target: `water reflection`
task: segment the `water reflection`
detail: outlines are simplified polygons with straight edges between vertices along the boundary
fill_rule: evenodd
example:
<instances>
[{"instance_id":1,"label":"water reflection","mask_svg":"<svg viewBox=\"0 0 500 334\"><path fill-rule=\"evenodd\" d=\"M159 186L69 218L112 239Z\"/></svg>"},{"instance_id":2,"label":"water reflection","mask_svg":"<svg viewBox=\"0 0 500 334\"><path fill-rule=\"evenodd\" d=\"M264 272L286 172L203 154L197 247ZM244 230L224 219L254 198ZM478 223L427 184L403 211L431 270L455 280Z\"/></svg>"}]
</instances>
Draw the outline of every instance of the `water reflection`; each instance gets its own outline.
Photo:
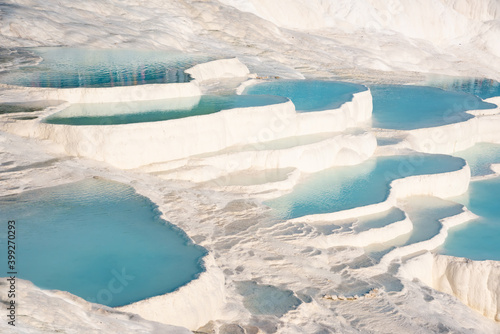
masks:
<instances>
[{"instance_id":1,"label":"water reflection","mask_svg":"<svg viewBox=\"0 0 500 334\"><path fill-rule=\"evenodd\" d=\"M8 71L0 75L0 82L15 85L34 87L72 88L77 87L106 87L138 85L143 84L188 82L192 78L183 71L199 63L211 60L206 56L167 51L133 50L114 50L67 48L34 48L26 50L43 59L39 64L19 67L18 69Z\"/></svg>"},{"instance_id":2,"label":"water reflection","mask_svg":"<svg viewBox=\"0 0 500 334\"><path fill-rule=\"evenodd\" d=\"M476 78L454 77L438 76L440 77L431 77L426 83L426 85L444 89L446 90L453 91L463 92L475 95L483 99L492 98L490 97L500 96L500 83L494 80L485 78Z\"/></svg>"}]
</instances>

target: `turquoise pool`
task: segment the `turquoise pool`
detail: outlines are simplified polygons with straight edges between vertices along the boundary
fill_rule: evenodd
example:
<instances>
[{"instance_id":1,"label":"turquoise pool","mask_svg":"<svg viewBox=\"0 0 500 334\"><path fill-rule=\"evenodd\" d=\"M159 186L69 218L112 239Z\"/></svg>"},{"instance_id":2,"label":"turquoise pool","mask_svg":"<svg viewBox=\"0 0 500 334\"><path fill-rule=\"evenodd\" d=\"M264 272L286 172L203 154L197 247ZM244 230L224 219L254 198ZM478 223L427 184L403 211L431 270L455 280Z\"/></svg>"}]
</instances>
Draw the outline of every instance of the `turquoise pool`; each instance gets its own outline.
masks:
<instances>
[{"instance_id":1,"label":"turquoise pool","mask_svg":"<svg viewBox=\"0 0 500 334\"><path fill-rule=\"evenodd\" d=\"M10 84L31 87L53 87L58 88L126 86L144 84L182 82L190 81L190 77L183 71L201 62L209 61L213 59L204 55L182 53L177 51L168 51L109 49L69 48L61 47L27 48L24 50L42 58L42 62L35 66L26 66L4 73L0 75L0 82Z\"/></svg>"},{"instance_id":2,"label":"turquoise pool","mask_svg":"<svg viewBox=\"0 0 500 334\"><path fill-rule=\"evenodd\" d=\"M353 94L367 90L365 86L351 83L332 81L310 80L278 80L250 86L244 91L244 94L255 95L274 95L288 97L295 105L297 111L318 111L338 108L344 103L352 100Z\"/></svg>"},{"instance_id":3,"label":"turquoise pool","mask_svg":"<svg viewBox=\"0 0 500 334\"><path fill-rule=\"evenodd\" d=\"M496 105L482 101L481 99L473 95L461 92L452 92L432 87L412 86L382 85L375 85L370 88L373 98L373 126L379 128L403 130L408 130L438 126L460 122L467 120L473 117L465 112L469 110L489 109L496 108Z\"/></svg>"},{"instance_id":4,"label":"turquoise pool","mask_svg":"<svg viewBox=\"0 0 500 334\"><path fill-rule=\"evenodd\" d=\"M500 163L500 144L484 143L479 143L468 149L454 153L453 155L465 159L471 168L471 172L472 176L481 176L486 175L494 173L493 172L490 167L491 164L496 164Z\"/></svg>"},{"instance_id":5,"label":"turquoise pool","mask_svg":"<svg viewBox=\"0 0 500 334\"><path fill-rule=\"evenodd\" d=\"M453 91L463 92L475 95L483 99L492 98L490 97L500 96L500 83L494 80L485 78L477 78L455 77L436 77L438 78L431 79L426 82L426 85L441 88L446 90Z\"/></svg>"},{"instance_id":6,"label":"turquoise pool","mask_svg":"<svg viewBox=\"0 0 500 334\"><path fill-rule=\"evenodd\" d=\"M440 221L445 218L457 215L463 212L463 206L453 202L430 196L415 196L408 199L405 206L405 210L413 224L414 228L409 239L408 239L404 245L408 245L431 239L433 237L438 234L442 227L442 223Z\"/></svg>"},{"instance_id":7,"label":"turquoise pool","mask_svg":"<svg viewBox=\"0 0 500 334\"><path fill-rule=\"evenodd\" d=\"M114 103L100 103L72 104L67 108L46 118L45 122L52 124L83 125L110 125L149 122L162 121L215 113L221 111L235 108L252 107L282 103L287 101L287 99L279 96L253 96L231 95L204 95L201 96L178 98L150 101L145 101Z\"/></svg>"},{"instance_id":8,"label":"turquoise pool","mask_svg":"<svg viewBox=\"0 0 500 334\"><path fill-rule=\"evenodd\" d=\"M398 237L385 243L369 245L366 249L372 258L379 259L390 251L397 247L401 247L429 240L438 234L442 227L441 219L457 215L463 212L463 205L451 201L429 196L413 196L404 200L404 209L413 225L413 230L409 233Z\"/></svg>"},{"instance_id":9,"label":"turquoise pool","mask_svg":"<svg viewBox=\"0 0 500 334\"><path fill-rule=\"evenodd\" d=\"M493 260L500 261L500 208L499 204L500 184L500 178L495 178L471 182L468 192L464 195L453 199L453 200L463 204L481 218L455 228L451 229L448 237L441 250L443 254L469 258L473 260Z\"/></svg>"},{"instance_id":10,"label":"turquoise pool","mask_svg":"<svg viewBox=\"0 0 500 334\"><path fill-rule=\"evenodd\" d=\"M135 193L134 189L124 184L96 179L90 179L75 183L32 191L0 198L0 216L6 226L8 220L16 220L17 269L18 277L29 280L41 288L68 291L87 300L114 307L128 304L147 298L171 292L193 280L204 270L201 262L207 250L191 243L184 232L161 219L157 207L148 199ZM0 235L0 247L6 249L6 232Z\"/></svg>"},{"instance_id":11,"label":"turquoise pool","mask_svg":"<svg viewBox=\"0 0 500 334\"><path fill-rule=\"evenodd\" d=\"M458 170L464 166L464 160L455 157L444 155L406 155L398 156L373 158L359 165L343 167L337 167L313 174L297 185L291 193L264 203L272 208L278 217L284 219L291 219L307 215L334 212L377 203L384 201L388 196L390 182L396 179L414 175L433 174Z\"/></svg>"}]
</instances>

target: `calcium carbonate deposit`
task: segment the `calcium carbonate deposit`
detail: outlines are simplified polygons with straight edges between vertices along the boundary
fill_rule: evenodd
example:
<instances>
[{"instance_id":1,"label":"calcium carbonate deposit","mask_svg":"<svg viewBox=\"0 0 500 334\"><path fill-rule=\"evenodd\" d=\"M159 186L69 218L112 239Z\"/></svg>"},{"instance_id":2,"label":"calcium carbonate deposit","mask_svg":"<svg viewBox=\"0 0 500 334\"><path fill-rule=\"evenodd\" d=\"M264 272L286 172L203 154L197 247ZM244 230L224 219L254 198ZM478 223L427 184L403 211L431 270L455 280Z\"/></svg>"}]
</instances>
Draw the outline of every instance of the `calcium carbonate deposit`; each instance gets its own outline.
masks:
<instances>
[{"instance_id":1,"label":"calcium carbonate deposit","mask_svg":"<svg viewBox=\"0 0 500 334\"><path fill-rule=\"evenodd\" d=\"M500 164L500 3L496 0L318 0L96 1L10 0L0 3L0 223L2 333L204 333L209 334L314 333L500 333L500 284L498 204Z\"/></svg>"}]
</instances>

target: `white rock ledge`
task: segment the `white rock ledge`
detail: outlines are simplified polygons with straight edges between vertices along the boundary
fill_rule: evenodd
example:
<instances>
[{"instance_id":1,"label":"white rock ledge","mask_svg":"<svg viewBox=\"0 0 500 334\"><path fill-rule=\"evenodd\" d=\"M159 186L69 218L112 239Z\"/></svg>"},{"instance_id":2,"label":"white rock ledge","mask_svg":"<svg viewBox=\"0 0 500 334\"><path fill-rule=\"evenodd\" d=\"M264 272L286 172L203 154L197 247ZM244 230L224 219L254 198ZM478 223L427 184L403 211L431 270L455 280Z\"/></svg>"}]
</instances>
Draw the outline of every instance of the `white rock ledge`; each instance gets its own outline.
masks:
<instances>
[{"instance_id":1,"label":"white rock ledge","mask_svg":"<svg viewBox=\"0 0 500 334\"><path fill-rule=\"evenodd\" d=\"M118 168L127 169L135 168L150 164L180 159L199 154L219 151L232 146L255 144L289 137L313 134L324 132L338 132L370 119L372 110L372 98L369 90L354 94L353 100L342 105L339 109L301 114L296 113L294 105L291 101L273 105L225 110L211 114L164 121L115 125L77 126L43 123L43 119L9 123L5 122L1 125L3 130L24 136L50 140L63 146L67 154L106 162ZM51 112L47 112L42 116L48 116Z\"/></svg>"},{"instance_id":2,"label":"white rock ledge","mask_svg":"<svg viewBox=\"0 0 500 334\"><path fill-rule=\"evenodd\" d=\"M174 179L195 182L203 182L215 179L231 173L252 169L256 171L291 167L306 173L317 172L335 166L359 164L373 155L377 145L375 136L369 132L359 135L338 135L315 143L274 150L253 150L221 154L205 158L189 159L182 165L190 168L171 172L160 177L167 179Z\"/></svg>"},{"instance_id":3,"label":"white rock ledge","mask_svg":"<svg viewBox=\"0 0 500 334\"><path fill-rule=\"evenodd\" d=\"M373 106L372 94L369 88L365 86L366 90L360 92L354 93L352 99L342 104L339 108L319 111L303 112L298 114L300 124L300 128L297 135L304 135L325 132L333 132L342 131L348 128L362 125L372 125L367 122L371 121ZM244 82L237 88L236 93L241 95L247 87L267 81L264 80L252 79Z\"/></svg>"},{"instance_id":4,"label":"white rock ledge","mask_svg":"<svg viewBox=\"0 0 500 334\"><path fill-rule=\"evenodd\" d=\"M420 152L429 153L451 154L471 147L477 143L483 142L500 143L500 114L493 114L481 115L477 114L472 118L463 122L436 127L411 130L407 132L406 142L410 148Z\"/></svg>"},{"instance_id":5,"label":"white rock ledge","mask_svg":"<svg viewBox=\"0 0 500 334\"><path fill-rule=\"evenodd\" d=\"M192 78L200 82L211 80L233 78L243 77L247 77L251 73L248 69L244 64L240 62L238 58L234 58L230 59L224 59L218 60L196 65L184 72L190 74Z\"/></svg>"},{"instance_id":6,"label":"white rock ledge","mask_svg":"<svg viewBox=\"0 0 500 334\"><path fill-rule=\"evenodd\" d=\"M450 294L456 297L465 304L481 313L485 316L496 321L500 321L500 262L496 261L474 261L469 259L428 253L424 254L409 260L400 268L399 274L404 278L411 280L416 278L425 284L439 291Z\"/></svg>"},{"instance_id":7,"label":"white rock ledge","mask_svg":"<svg viewBox=\"0 0 500 334\"><path fill-rule=\"evenodd\" d=\"M342 246L357 247L364 247L376 243L382 243L387 242L400 236L408 233L413 230L413 225L410 219L405 212L405 218L399 221L377 228L372 228L358 233L351 231L347 233L333 233L329 235L324 235L318 236L311 240L293 240L293 242L310 244L311 246L325 248Z\"/></svg>"},{"instance_id":8,"label":"white rock ledge","mask_svg":"<svg viewBox=\"0 0 500 334\"><path fill-rule=\"evenodd\" d=\"M491 163L490 168L495 174L495 176L499 176L500 174L500 164L492 164Z\"/></svg>"},{"instance_id":9,"label":"white rock ledge","mask_svg":"<svg viewBox=\"0 0 500 334\"><path fill-rule=\"evenodd\" d=\"M335 109L311 112L305 112L297 114L299 130L297 135L304 135L325 132L332 132L343 131L348 128L359 126L364 123L366 126L371 119L373 109L372 92L368 89L354 94L352 100L344 103L339 108Z\"/></svg>"},{"instance_id":10,"label":"white rock ledge","mask_svg":"<svg viewBox=\"0 0 500 334\"><path fill-rule=\"evenodd\" d=\"M423 251L430 251L436 249L444 243L448 235L448 232L450 228L460 225L478 217L465 207L464 207L462 213L440 220L441 226L438 234L427 240L401 247L396 248L385 255L376 267L382 271L386 271L393 260Z\"/></svg>"},{"instance_id":11,"label":"white rock ledge","mask_svg":"<svg viewBox=\"0 0 500 334\"><path fill-rule=\"evenodd\" d=\"M237 194L251 195L252 198L256 198L263 200L271 199L279 196L293 188L299 181L302 173L299 170L295 169L287 175L286 179L279 181L271 181L263 184L245 185L223 185L223 179L220 185L215 181L209 185L211 188L221 191L229 192Z\"/></svg>"},{"instance_id":12,"label":"white rock ledge","mask_svg":"<svg viewBox=\"0 0 500 334\"><path fill-rule=\"evenodd\" d=\"M0 88L11 90L10 94L25 96L30 100L34 101L41 100L57 100L66 101L72 103L99 103L122 102L153 100L166 99L171 98L196 96L201 95L201 91L197 82L189 82L185 83L149 84L142 85L114 87L94 88L54 88L24 87L0 84Z\"/></svg>"}]
</instances>

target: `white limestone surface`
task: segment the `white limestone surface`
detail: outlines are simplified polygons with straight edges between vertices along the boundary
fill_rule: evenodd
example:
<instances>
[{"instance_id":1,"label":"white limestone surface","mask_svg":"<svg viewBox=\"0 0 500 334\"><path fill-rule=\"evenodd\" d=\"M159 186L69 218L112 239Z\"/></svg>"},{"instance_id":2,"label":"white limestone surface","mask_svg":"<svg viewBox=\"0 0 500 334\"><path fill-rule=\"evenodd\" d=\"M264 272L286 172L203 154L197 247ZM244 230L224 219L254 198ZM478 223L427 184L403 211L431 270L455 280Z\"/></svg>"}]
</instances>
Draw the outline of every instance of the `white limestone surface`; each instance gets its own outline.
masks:
<instances>
[{"instance_id":1,"label":"white limestone surface","mask_svg":"<svg viewBox=\"0 0 500 334\"><path fill-rule=\"evenodd\" d=\"M205 158L199 158L187 159L180 170L175 170L167 174L163 174L161 178L183 180L197 182L205 182L228 174L245 170L268 170L292 167L306 173L312 173L335 166L359 164L373 155L377 145L375 136L369 132L359 135L338 135L312 144L295 146L286 149L266 150L253 150L221 154Z\"/></svg>"},{"instance_id":2,"label":"white limestone surface","mask_svg":"<svg viewBox=\"0 0 500 334\"><path fill-rule=\"evenodd\" d=\"M250 79L245 81L239 85L236 89L235 93L239 95L242 95L247 87L261 83L265 82L265 80L259 79L252 77Z\"/></svg>"},{"instance_id":3,"label":"white limestone surface","mask_svg":"<svg viewBox=\"0 0 500 334\"><path fill-rule=\"evenodd\" d=\"M497 105L497 107L496 109L492 109L498 113L500 112L500 96L495 96L486 99L483 101ZM489 110L491 111L491 109L487 109L484 111Z\"/></svg>"},{"instance_id":4,"label":"white limestone surface","mask_svg":"<svg viewBox=\"0 0 500 334\"><path fill-rule=\"evenodd\" d=\"M4 102L17 102L17 96L33 101L46 100L57 100L66 101L72 103L97 103L120 102L155 100L182 97L198 96L202 94L197 82L188 82L186 83L148 84L143 85L112 87L96 88L78 87L80 88L57 88L25 87L0 84L0 89L4 89L9 91L9 95L14 97Z\"/></svg>"},{"instance_id":5,"label":"white limestone surface","mask_svg":"<svg viewBox=\"0 0 500 334\"><path fill-rule=\"evenodd\" d=\"M382 227L368 229L357 233L351 230L347 232L333 233L329 235L320 235L311 240L307 240L306 243L312 246L326 248L342 246L355 247L365 247L375 243L383 243L391 240L411 232L413 229L413 225L409 217L405 214L404 219L389 224ZM304 240L294 241L297 242L304 242Z\"/></svg>"},{"instance_id":6,"label":"white limestone surface","mask_svg":"<svg viewBox=\"0 0 500 334\"><path fill-rule=\"evenodd\" d=\"M492 115L476 115L475 117L463 122L445 125L436 127L411 130L407 132L407 136L405 140L412 149L426 153L436 153L449 154L466 149L480 142L500 143L500 133L498 130L500 126L500 115L494 114Z\"/></svg>"},{"instance_id":7,"label":"white limestone surface","mask_svg":"<svg viewBox=\"0 0 500 334\"><path fill-rule=\"evenodd\" d=\"M271 2L264 0L252 0L248 1L234 0L222 0L222 2L233 6L240 10L252 13L274 23L278 26L291 29L310 30L332 27L343 29L369 28L390 29L411 37L423 39L441 44L446 43L451 39L461 37L470 33L471 27L477 28L482 20L487 21L497 19L500 15L500 5L495 0L473 1L459 1L447 0L443 1L423 0L418 1L404 0L394 3L381 0L340 2L315 0L276 0ZM420 21L419 17L427 17L427 24ZM408 13L413 13L413 15L404 15Z\"/></svg>"},{"instance_id":8,"label":"white limestone surface","mask_svg":"<svg viewBox=\"0 0 500 334\"><path fill-rule=\"evenodd\" d=\"M350 127L360 126L360 123L369 127L373 110L373 101L370 89L366 86L366 90L360 92L354 93L352 99L342 104L339 108L327 110L300 113L297 115L299 124L298 135L306 135L314 133L342 131ZM266 82L265 80L250 79L244 82L236 89L236 94L242 94L247 87L261 83Z\"/></svg>"},{"instance_id":9,"label":"white limestone surface","mask_svg":"<svg viewBox=\"0 0 500 334\"><path fill-rule=\"evenodd\" d=\"M500 263L497 261L474 261L469 259L428 253L429 252L409 260L400 268L400 275L405 278L410 280L416 278L425 284L439 291L447 293L456 297L465 304L489 318L500 322Z\"/></svg>"},{"instance_id":10,"label":"white limestone surface","mask_svg":"<svg viewBox=\"0 0 500 334\"><path fill-rule=\"evenodd\" d=\"M60 45L105 48L175 49L190 52L197 51L224 56L250 57L267 65L261 74L278 75L303 72L312 77L331 77L337 74L358 76L374 70L394 71L390 73L375 73L391 81L402 73L408 78L416 75L411 71L482 77L500 78L498 41L500 33L498 21L499 5L496 0L475 1L471 0L410 0L394 1L372 0L341 1L325 0L278 0L274 1L210 0L194 3L184 0L159 4L155 1L146 3L138 0L102 4L101 0L89 0L76 6L73 0L57 0L57 8L52 0L10 0L2 9L2 21L0 25L0 45L7 47L56 46Z\"/></svg>"},{"instance_id":11,"label":"white limestone surface","mask_svg":"<svg viewBox=\"0 0 500 334\"><path fill-rule=\"evenodd\" d=\"M11 186L16 186L17 177L28 182L25 189L63 183L79 175L103 177L133 185L138 192L148 197L158 205L169 221L183 229L198 243L210 250L225 275L227 304L222 311L223 317L213 319L214 330L221 332L231 324L241 325L247 332L266 331L278 327L277 333L316 332L323 329L341 333L358 333L361 328L369 328L376 332L411 333L422 331L431 333L441 328L457 333L494 333L498 331L498 325L470 309L454 298L432 291L413 282L400 280L390 272L374 272L370 267L358 266L365 256L362 249L353 247L318 249L314 245L297 243L291 245L283 242L292 238L305 240L309 235L306 230L295 229L294 224L283 224L283 228L269 223L269 217L263 214L266 210L244 196L204 190L198 187L186 188L184 184L159 179L149 174L115 169L108 165L85 159L69 158L61 153L61 160L54 165L33 164L35 154L47 146L48 142L2 133L2 145L9 154L0 150L5 162L12 161L11 165L0 166L9 182L0 182L0 188L10 191ZM234 287L240 281L254 281L291 290L296 295L309 300L280 318L259 314L251 310ZM35 313L40 321L27 324L33 333L38 333L44 328L53 329L46 324L62 323L68 326L93 325L94 317L82 319L72 315L86 315L80 308L67 314L65 306L44 307L45 303L36 301L27 313ZM322 298L325 294L351 296L359 293L359 287L370 289L374 287L392 286L402 284L402 290L388 292L382 288L375 298L344 302L333 302ZM112 318L98 318L104 323L98 325L96 332L115 331ZM196 295L200 307L204 307L202 298L211 291L204 290ZM256 298L251 303L266 303L266 299ZM281 306L282 299L277 298L271 305ZM127 333L127 327L119 327L116 332ZM432 303L425 300L430 293L433 297ZM9 172L10 167L22 167ZM33 290L25 289L28 294Z\"/></svg>"},{"instance_id":12,"label":"white limestone surface","mask_svg":"<svg viewBox=\"0 0 500 334\"><path fill-rule=\"evenodd\" d=\"M4 124L4 129L25 136L51 140L62 145L69 155L84 157L107 162L116 167L127 169L153 163L178 159L198 154L216 151L235 145L258 141L258 134L283 115L292 118L295 112L292 102L288 102L269 106L226 110L211 114L157 122L114 125L84 126L57 125L45 123L38 121L32 122L31 126L24 124Z\"/></svg>"},{"instance_id":13,"label":"white limestone surface","mask_svg":"<svg viewBox=\"0 0 500 334\"><path fill-rule=\"evenodd\" d=\"M245 196L249 195L253 198L263 200L277 197L293 188L299 181L301 176L301 172L295 168L292 172L288 173L285 179L280 181L270 180L267 182L262 184L244 185L228 185L224 184L224 178L241 177L240 173L226 175L220 179L216 179L210 182L210 187L217 190L229 192L235 194L242 194ZM252 170L243 172L245 174L253 174L256 172Z\"/></svg>"},{"instance_id":14,"label":"white limestone surface","mask_svg":"<svg viewBox=\"0 0 500 334\"><path fill-rule=\"evenodd\" d=\"M500 175L500 164L492 164L491 163L490 168L495 174L496 175Z\"/></svg>"},{"instance_id":15,"label":"white limestone surface","mask_svg":"<svg viewBox=\"0 0 500 334\"><path fill-rule=\"evenodd\" d=\"M3 129L20 135L51 140L63 146L67 154L106 162L116 167L127 169L134 168L149 164L180 159L199 154L218 151L231 146L253 144L289 137L328 131L338 131L354 125L371 116L371 95L369 91L355 94L352 101L346 103L337 110L298 115L292 102L263 106L224 110L216 113L166 121L116 125L82 126L75 126L44 123L42 119L22 123L3 123Z\"/></svg>"},{"instance_id":16,"label":"white limestone surface","mask_svg":"<svg viewBox=\"0 0 500 334\"><path fill-rule=\"evenodd\" d=\"M377 270L386 271L391 262L399 258L424 251L430 251L436 249L444 243L448 234L449 229L477 218L477 216L464 207L463 212L457 215L445 218L440 221L441 227L438 233L429 239L401 247L396 248L385 255L377 266Z\"/></svg>"},{"instance_id":17,"label":"white limestone surface","mask_svg":"<svg viewBox=\"0 0 500 334\"><path fill-rule=\"evenodd\" d=\"M250 73L249 69L237 58L230 59L224 59L216 60L201 64L198 64L191 68L184 71L189 74L196 80L200 82L210 80L245 77L246 79Z\"/></svg>"},{"instance_id":18,"label":"white limestone surface","mask_svg":"<svg viewBox=\"0 0 500 334\"><path fill-rule=\"evenodd\" d=\"M299 128L298 133L302 135L323 132L342 131L350 127L358 126L363 123L370 126L369 121L371 120L373 108L372 95L369 89L353 94L352 100L342 104L339 108L331 110L326 110L318 112L307 112L298 114L298 124Z\"/></svg>"},{"instance_id":19,"label":"white limestone surface","mask_svg":"<svg viewBox=\"0 0 500 334\"><path fill-rule=\"evenodd\" d=\"M251 57L266 64L255 70L271 75L296 73L300 70L310 77L348 76L355 79L374 78L379 81L419 76L413 71L482 76L500 79L499 46L499 2L495 0L476 1L470 0L408 0L398 1L364 0L349 1L291 0L281 7L280 2L231 0L215 1L124 1L104 2L100 0L77 1L68 0L8 0L0 6L0 44L5 47L62 45L95 47L170 48L215 52ZM356 249L319 251L297 245L289 252L277 242L272 230L262 226L261 238L256 238L255 230L246 231L242 228L229 242L216 228L223 229L235 217L218 211L211 213L208 205L198 212L194 209L204 204L197 200L198 193L185 192L178 196L190 199L178 206L187 212L178 222L190 221L192 232L202 234L216 250L218 261L228 268L232 280L264 280L268 284L285 287L297 293L308 293L312 300L278 319L242 311L247 317L235 317L232 321L243 323L250 318L264 331L277 329L280 333L319 332L358 333L363 330L376 332L411 333L420 332L499 333L498 325L483 319L457 301L404 280L402 291L381 292L375 299L327 305L315 291L328 294L330 289L341 289L340 279L347 281L344 286L378 284L385 277L394 278L391 273L368 279L357 279L364 274L363 268L355 273L348 265L362 252ZM107 318L89 319L81 310L67 314L65 306L45 307L45 303L33 302L31 312L40 312L34 332L72 329L84 322L88 325L81 332L121 332L134 331L136 327L109 327L113 321ZM31 168L30 172L39 184L52 184L53 180L42 173L48 168ZM156 180L146 185L162 199L165 192L154 187L163 180ZM23 171L14 171L3 175L12 185L14 174L25 175ZM84 159L74 159L69 175L77 170ZM253 225L261 222L246 211L242 213ZM235 296L232 304L235 309L244 309ZM342 279L335 269L340 265L344 266ZM429 265L419 267L419 273L429 272ZM36 149L44 142L30 141ZM213 196L205 201L211 204L218 201ZM32 154L22 152L28 162ZM48 325L63 323L62 329ZM136 183L144 185L144 175ZM301 21L293 19L298 15L305 18ZM433 294L431 302L424 298ZM262 132L262 138L270 134Z\"/></svg>"}]
</instances>

